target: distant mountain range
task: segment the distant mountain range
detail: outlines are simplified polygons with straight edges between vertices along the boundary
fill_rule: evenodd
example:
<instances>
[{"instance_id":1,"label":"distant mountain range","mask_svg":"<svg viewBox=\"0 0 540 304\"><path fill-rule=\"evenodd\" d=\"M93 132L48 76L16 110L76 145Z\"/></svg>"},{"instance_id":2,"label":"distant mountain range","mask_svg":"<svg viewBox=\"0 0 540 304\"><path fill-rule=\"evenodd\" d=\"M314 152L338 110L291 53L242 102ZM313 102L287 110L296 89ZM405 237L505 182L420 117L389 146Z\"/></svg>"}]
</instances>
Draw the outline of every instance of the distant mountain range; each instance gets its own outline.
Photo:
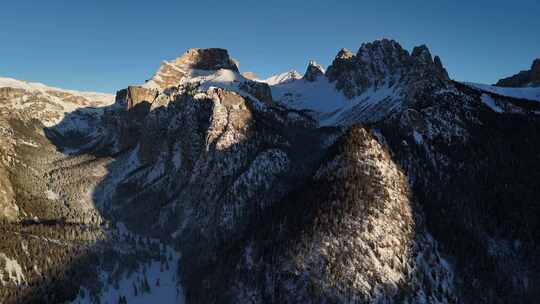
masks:
<instances>
[{"instance_id":1,"label":"distant mountain range","mask_svg":"<svg viewBox=\"0 0 540 304\"><path fill-rule=\"evenodd\" d=\"M327 69L310 60L303 76L294 70L262 80L251 73L243 73L225 49L191 49L175 60L163 61L154 75L143 84L127 86L114 95L66 90L0 77L0 303L535 303L540 296L540 60L535 60L530 70L499 81L495 86L453 81L440 60L423 45L407 52L396 41L384 39L362 44L356 53L342 48Z\"/></svg>"}]
</instances>

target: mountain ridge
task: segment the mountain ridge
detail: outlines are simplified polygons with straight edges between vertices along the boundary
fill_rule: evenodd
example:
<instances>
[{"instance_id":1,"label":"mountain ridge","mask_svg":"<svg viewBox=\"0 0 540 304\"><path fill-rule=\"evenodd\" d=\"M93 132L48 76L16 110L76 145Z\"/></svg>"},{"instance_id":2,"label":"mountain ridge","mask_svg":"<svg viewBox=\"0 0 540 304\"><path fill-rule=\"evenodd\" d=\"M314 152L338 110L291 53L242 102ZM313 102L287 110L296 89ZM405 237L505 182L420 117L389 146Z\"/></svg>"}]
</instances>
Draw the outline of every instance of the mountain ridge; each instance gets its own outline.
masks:
<instances>
[{"instance_id":1,"label":"mountain ridge","mask_svg":"<svg viewBox=\"0 0 540 304\"><path fill-rule=\"evenodd\" d=\"M533 60L530 70L525 70L518 73L512 76L501 79L494 86L507 87L540 87L540 57Z\"/></svg>"},{"instance_id":2,"label":"mountain ridge","mask_svg":"<svg viewBox=\"0 0 540 304\"><path fill-rule=\"evenodd\" d=\"M78 103L74 108L64 107L73 97L0 89L0 143L0 190L13 194L1 205L5 210L20 209L10 222L1 225L4 235L0 258L11 268L17 261L17 276L1 277L0 297L7 303L38 301L84 303L110 301L126 296L130 302L154 296L163 301L183 303L356 303L426 302L430 303L529 302L537 296L539 252L537 244L540 219L537 187L540 146L540 124L538 103L515 94L451 80L438 57L433 57L425 46L416 47L409 53L394 41L385 39L362 45L356 54L342 48L327 71L310 62L303 77L292 72L264 81L245 78L225 49L195 49L162 64L149 82L121 89L97 111L93 104ZM14 110L25 104L28 109L13 117ZM58 114L53 123L46 115ZM63 265L66 256L71 262Z\"/></svg>"}]
</instances>

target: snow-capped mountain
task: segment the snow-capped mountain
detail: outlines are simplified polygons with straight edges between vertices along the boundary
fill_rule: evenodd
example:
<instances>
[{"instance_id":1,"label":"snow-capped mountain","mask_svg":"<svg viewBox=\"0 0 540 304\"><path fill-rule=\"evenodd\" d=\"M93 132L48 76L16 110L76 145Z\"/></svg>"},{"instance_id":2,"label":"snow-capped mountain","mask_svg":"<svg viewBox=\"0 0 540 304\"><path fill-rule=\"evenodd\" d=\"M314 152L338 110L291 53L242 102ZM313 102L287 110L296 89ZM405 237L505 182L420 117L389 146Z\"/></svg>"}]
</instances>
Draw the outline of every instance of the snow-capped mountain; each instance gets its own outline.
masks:
<instances>
[{"instance_id":1,"label":"snow-capped mountain","mask_svg":"<svg viewBox=\"0 0 540 304\"><path fill-rule=\"evenodd\" d=\"M116 97L55 89L10 79L0 80L0 160L0 203L3 219L0 249L0 298L3 302L92 303L482 303L532 302L538 294L540 199L537 182L540 178L540 103L532 88L506 88L451 81L440 59L422 45L409 52L394 41L385 39L363 44L355 54L342 48L326 70L311 60L303 76L293 71L262 80L246 78L225 49L192 49L172 61L164 61L149 81L117 91Z\"/></svg>"},{"instance_id":2,"label":"snow-capped mountain","mask_svg":"<svg viewBox=\"0 0 540 304\"><path fill-rule=\"evenodd\" d=\"M270 77L266 79L262 80L262 82L266 83L271 86L272 86L289 82L302 78L302 75L297 72L298 71L292 70L287 72L286 72L276 75Z\"/></svg>"},{"instance_id":3,"label":"snow-capped mountain","mask_svg":"<svg viewBox=\"0 0 540 304\"><path fill-rule=\"evenodd\" d=\"M410 54L394 41L384 39L370 43L363 44L355 55L345 49L339 51L326 73L323 68L313 62L309 63L304 77L290 82L271 84L273 96L277 101L286 106L301 110L306 109L312 111L314 117L319 120L320 125L348 125L359 122L371 122L379 120L396 111L401 111L411 97L419 90L429 90L441 92L454 89L438 56L432 57L428 49L424 46L417 47Z\"/></svg>"}]
</instances>

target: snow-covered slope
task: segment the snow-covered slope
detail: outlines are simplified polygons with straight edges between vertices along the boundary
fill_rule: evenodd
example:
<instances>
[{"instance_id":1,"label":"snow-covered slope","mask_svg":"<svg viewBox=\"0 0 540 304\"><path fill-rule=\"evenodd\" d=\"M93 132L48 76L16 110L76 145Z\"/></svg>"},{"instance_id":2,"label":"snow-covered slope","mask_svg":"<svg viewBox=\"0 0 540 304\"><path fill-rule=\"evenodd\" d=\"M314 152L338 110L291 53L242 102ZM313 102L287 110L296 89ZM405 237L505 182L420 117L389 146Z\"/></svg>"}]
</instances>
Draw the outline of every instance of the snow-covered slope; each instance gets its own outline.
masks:
<instances>
[{"instance_id":1,"label":"snow-covered slope","mask_svg":"<svg viewBox=\"0 0 540 304\"><path fill-rule=\"evenodd\" d=\"M100 303L119 303L119 299L126 299L125 303L134 304L157 303L171 303L184 304L184 297L178 273L180 254L171 247L166 245L155 239L142 237L127 230L122 223L117 223L115 234L118 239L116 242L120 244L116 250L128 250L121 246L126 243L129 244L130 240L139 238L141 243L145 243L160 249L159 258L153 259L139 265L134 269L121 275L111 279L115 274L109 270L101 269L98 276L100 282L105 288L99 293L91 297L89 291L83 287L79 290L79 296L71 303L76 304L90 304L95 303L98 298ZM119 268L123 266L118 264ZM113 284L110 283L114 280Z\"/></svg>"},{"instance_id":2,"label":"snow-covered slope","mask_svg":"<svg viewBox=\"0 0 540 304\"><path fill-rule=\"evenodd\" d=\"M100 108L114 104L114 95L110 94L93 92L84 92L57 88L48 86L41 83L21 81L12 78L0 77L0 89L4 100L0 105L0 111L4 110L8 111L13 110L19 115L24 115L38 119L46 126L52 126L57 124L64 118L66 113L73 113L75 110L83 108L96 114L101 111ZM91 107L97 108L93 111L87 108Z\"/></svg>"},{"instance_id":3,"label":"snow-covered slope","mask_svg":"<svg viewBox=\"0 0 540 304\"><path fill-rule=\"evenodd\" d=\"M22 89L31 92L38 92L42 93L53 92L61 92L77 96L83 97L92 102L95 102L104 105L111 104L114 100L114 94L103 93L71 90L63 89L55 87L48 86L44 84L36 82L29 82L7 77L0 77L0 88L4 87L8 87L18 89Z\"/></svg>"},{"instance_id":4,"label":"snow-covered slope","mask_svg":"<svg viewBox=\"0 0 540 304\"><path fill-rule=\"evenodd\" d=\"M503 96L534 101L540 101L540 87L523 87L517 88L505 87L501 87L483 84L465 82L465 84L473 88Z\"/></svg>"},{"instance_id":5,"label":"snow-covered slope","mask_svg":"<svg viewBox=\"0 0 540 304\"><path fill-rule=\"evenodd\" d=\"M310 110L321 126L332 125L348 125L360 122L372 122L380 120L402 108L418 94L424 91L441 91L453 89L450 84L447 73L438 57L432 57L426 46L415 47L410 54L395 41L384 39L371 43L363 44L355 55L343 48L326 71L315 63L310 61L304 78L271 85L272 93L274 99L285 106L300 109Z\"/></svg>"},{"instance_id":6,"label":"snow-covered slope","mask_svg":"<svg viewBox=\"0 0 540 304\"><path fill-rule=\"evenodd\" d=\"M276 75L275 75L263 80L259 81L264 82L271 86L273 86L300 79L303 76L294 70L286 72Z\"/></svg>"},{"instance_id":7,"label":"snow-covered slope","mask_svg":"<svg viewBox=\"0 0 540 304\"><path fill-rule=\"evenodd\" d=\"M382 104L392 104L392 107L399 107L400 91L399 87L391 87L371 88L360 95L356 96L352 99L347 98L342 92L336 89L335 84L330 82L326 77L319 77L311 82L304 79L292 79L286 82L279 83L271 86L272 94L273 98L281 105L299 110L308 110L313 112L312 114L319 122L321 126L348 124L355 122L348 119L348 114L356 110L366 113L362 115L365 120L372 120L381 117L377 114L367 115L369 109L375 109Z\"/></svg>"}]
</instances>

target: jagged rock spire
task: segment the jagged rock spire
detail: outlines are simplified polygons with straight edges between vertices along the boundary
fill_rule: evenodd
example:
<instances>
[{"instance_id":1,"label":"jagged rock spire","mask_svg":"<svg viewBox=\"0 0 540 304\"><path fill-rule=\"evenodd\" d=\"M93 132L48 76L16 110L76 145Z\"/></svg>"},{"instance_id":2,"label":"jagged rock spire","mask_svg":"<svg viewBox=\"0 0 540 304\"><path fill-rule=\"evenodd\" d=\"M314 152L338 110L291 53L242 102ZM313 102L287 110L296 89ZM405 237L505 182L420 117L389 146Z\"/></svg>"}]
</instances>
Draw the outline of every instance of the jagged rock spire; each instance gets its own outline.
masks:
<instances>
[{"instance_id":1,"label":"jagged rock spire","mask_svg":"<svg viewBox=\"0 0 540 304\"><path fill-rule=\"evenodd\" d=\"M441 72L442 76L444 76L445 79L449 79L449 76L447 70L445 69L439 56L435 56L434 59L434 64L437 70Z\"/></svg>"},{"instance_id":2,"label":"jagged rock spire","mask_svg":"<svg viewBox=\"0 0 540 304\"><path fill-rule=\"evenodd\" d=\"M338 53L335 58L338 59L346 60L351 58L354 57L354 54L349 50L345 48L342 48Z\"/></svg>"},{"instance_id":3,"label":"jagged rock spire","mask_svg":"<svg viewBox=\"0 0 540 304\"><path fill-rule=\"evenodd\" d=\"M431 54L428 48L425 44L422 45L414 47L412 52L411 55L412 57L416 58L422 62L429 64L433 63L432 55Z\"/></svg>"},{"instance_id":4,"label":"jagged rock spire","mask_svg":"<svg viewBox=\"0 0 540 304\"><path fill-rule=\"evenodd\" d=\"M304 79L311 82L315 81L319 76L324 76L325 72L323 68L313 60L309 60L308 66L304 75Z\"/></svg>"},{"instance_id":5,"label":"jagged rock spire","mask_svg":"<svg viewBox=\"0 0 540 304\"><path fill-rule=\"evenodd\" d=\"M360 94L370 87L377 89L381 87L392 87L401 82L413 83L422 82L444 86L449 80L448 75L439 57L433 58L427 46L423 45L414 48L411 54L402 48L395 40L383 39L362 44L356 55L344 49L339 51L326 74L329 80L335 82L336 88L344 93L347 97L352 98Z\"/></svg>"}]
</instances>

